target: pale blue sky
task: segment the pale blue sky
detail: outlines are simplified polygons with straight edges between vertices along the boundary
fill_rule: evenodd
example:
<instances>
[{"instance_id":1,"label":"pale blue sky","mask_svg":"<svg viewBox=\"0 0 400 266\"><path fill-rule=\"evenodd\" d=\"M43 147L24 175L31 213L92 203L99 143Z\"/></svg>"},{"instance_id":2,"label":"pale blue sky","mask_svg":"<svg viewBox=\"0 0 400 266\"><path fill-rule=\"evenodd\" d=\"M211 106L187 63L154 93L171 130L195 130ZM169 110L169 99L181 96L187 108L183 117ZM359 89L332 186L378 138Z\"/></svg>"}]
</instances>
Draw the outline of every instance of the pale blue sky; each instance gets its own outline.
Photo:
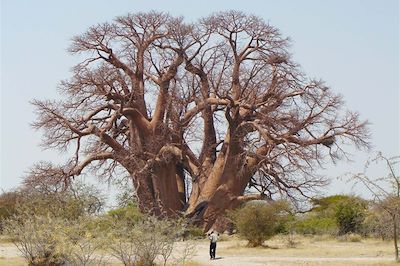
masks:
<instances>
[{"instance_id":1,"label":"pale blue sky","mask_svg":"<svg viewBox=\"0 0 400 266\"><path fill-rule=\"evenodd\" d=\"M389 156L400 155L399 132L399 4L397 0L373 1L349 0L313 1L309 0L275 1L260 0L242 1L225 0L179 1L145 1L129 0L120 1L90 0L81 1L73 0L55 1L1 0L1 170L0 189L9 189L18 185L24 172L36 161L41 160L59 161L62 156L52 151L42 151L38 146L42 134L31 129L29 124L34 120L33 108L28 102L34 98L58 98L56 87L60 80L69 77L69 70L78 60L65 52L71 37L85 31L89 26L101 22L109 21L115 17L130 12L156 10L169 12L174 15L182 15L189 21L193 21L212 12L231 9L240 10L260 16L281 30L284 35L291 37L292 41L291 51L295 59L309 76L323 79L336 91L343 94L349 109L359 111L363 119L371 121L372 141L375 149L382 151ZM333 178L348 171L357 172L361 171L368 154L359 152L354 152L354 163L342 163L330 166L326 171L327 175ZM327 189L328 193L350 192L350 186L335 180ZM370 174L379 174L380 169L374 169Z\"/></svg>"}]
</instances>

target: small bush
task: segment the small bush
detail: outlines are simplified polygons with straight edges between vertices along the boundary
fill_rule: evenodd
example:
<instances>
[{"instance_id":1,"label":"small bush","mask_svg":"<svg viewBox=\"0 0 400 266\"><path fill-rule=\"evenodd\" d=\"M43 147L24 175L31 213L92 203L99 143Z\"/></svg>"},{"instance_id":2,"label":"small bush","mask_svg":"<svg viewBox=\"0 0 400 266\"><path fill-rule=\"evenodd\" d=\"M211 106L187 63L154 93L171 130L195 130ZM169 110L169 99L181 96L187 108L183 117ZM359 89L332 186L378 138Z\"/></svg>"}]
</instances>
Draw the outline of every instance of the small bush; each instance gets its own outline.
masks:
<instances>
[{"instance_id":1,"label":"small bush","mask_svg":"<svg viewBox=\"0 0 400 266\"><path fill-rule=\"evenodd\" d=\"M262 245L264 241L276 234L281 224L280 221L286 219L287 216L288 204L282 201L278 201L273 203L259 203L247 204L243 207L233 212L231 215L234 221L240 236L248 240L248 245L253 247Z\"/></svg>"},{"instance_id":2,"label":"small bush","mask_svg":"<svg viewBox=\"0 0 400 266\"><path fill-rule=\"evenodd\" d=\"M79 220L71 222L58 218L47 216L41 216L26 214L25 215L15 216L11 219L7 221L5 230L28 263L30 265L58 265L71 264L77 266L102 265L101 257L95 256L95 252L104 247L105 242L104 238L100 235L101 231L91 225L92 217L81 217Z\"/></svg>"},{"instance_id":3,"label":"small bush","mask_svg":"<svg viewBox=\"0 0 400 266\"><path fill-rule=\"evenodd\" d=\"M202 229L198 227L189 225L185 228L183 234L183 240L194 239L201 239L205 237L205 236Z\"/></svg>"},{"instance_id":4,"label":"small bush","mask_svg":"<svg viewBox=\"0 0 400 266\"><path fill-rule=\"evenodd\" d=\"M137 223L142 219L144 218L139 209L137 205L132 203L130 203L126 205L126 206L115 209L108 211L107 215L112 218L112 220L120 222L127 223L128 226L133 226Z\"/></svg>"},{"instance_id":5,"label":"small bush","mask_svg":"<svg viewBox=\"0 0 400 266\"><path fill-rule=\"evenodd\" d=\"M173 221L163 220L159 220L154 217L147 217L133 226L133 227L128 224L119 222L115 223L110 235L111 242L109 246L111 254L125 265L130 266L144 265L149 266L154 265L154 262L157 256L161 257L166 265L171 256L175 241L179 239L183 234L179 228L183 227L179 224L177 224Z\"/></svg>"},{"instance_id":6,"label":"small bush","mask_svg":"<svg viewBox=\"0 0 400 266\"><path fill-rule=\"evenodd\" d=\"M19 250L29 265L62 265L67 259L66 240L65 235L61 233L62 229L65 228L66 224L63 220L52 218L49 216L20 216L9 220L6 222L5 233L11 237L13 242Z\"/></svg>"},{"instance_id":7,"label":"small bush","mask_svg":"<svg viewBox=\"0 0 400 266\"><path fill-rule=\"evenodd\" d=\"M67 261L73 265L80 266L98 266L104 264L103 257L95 254L106 246L107 239L102 235L104 231L100 227L93 224L92 217L81 217L77 222L70 224L64 228L64 232L67 237L67 241L64 245L68 245L68 256Z\"/></svg>"},{"instance_id":8,"label":"small bush","mask_svg":"<svg viewBox=\"0 0 400 266\"><path fill-rule=\"evenodd\" d=\"M286 247L289 248L296 248L301 242L297 240L296 241L296 236L290 233L286 235L285 244Z\"/></svg>"},{"instance_id":9,"label":"small bush","mask_svg":"<svg viewBox=\"0 0 400 266\"><path fill-rule=\"evenodd\" d=\"M16 191L12 191L10 192L4 192L0 194L0 232L2 231L3 227L3 225L7 219L11 217L16 214L18 205L19 200L20 202L21 195Z\"/></svg>"}]
</instances>

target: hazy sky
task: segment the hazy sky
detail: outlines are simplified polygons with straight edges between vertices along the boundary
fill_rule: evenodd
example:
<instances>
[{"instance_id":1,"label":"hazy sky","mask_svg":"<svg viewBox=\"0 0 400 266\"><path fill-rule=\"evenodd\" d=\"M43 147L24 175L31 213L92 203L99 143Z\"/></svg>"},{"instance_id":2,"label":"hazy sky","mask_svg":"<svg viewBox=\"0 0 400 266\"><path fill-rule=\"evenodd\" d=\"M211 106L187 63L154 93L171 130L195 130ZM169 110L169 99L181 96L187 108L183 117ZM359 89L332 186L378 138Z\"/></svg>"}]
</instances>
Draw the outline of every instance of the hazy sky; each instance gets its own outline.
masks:
<instances>
[{"instance_id":1,"label":"hazy sky","mask_svg":"<svg viewBox=\"0 0 400 266\"><path fill-rule=\"evenodd\" d=\"M59 98L56 88L59 81L70 76L69 69L77 62L77 58L68 55L66 51L71 37L84 31L93 24L112 20L116 16L131 12L155 10L169 12L174 15L183 15L188 22L216 11L232 9L258 15L280 29L282 33L292 39L291 51L295 59L309 76L325 80L332 89L344 95L348 109L360 112L362 119L367 119L371 122L372 142L375 150L379 150L389 156L400 155L399 133L399 3L395 0L377 1L346 0L324 1L268 1L264 0L238 1L229 0L175 1L147 1L127 0L121 1L89 0L81 1L73 0L55 1L1 0L1 170L0 189L9 189L18 185L25 171L35 162L39 160L61 161L62 155L52 151L42 151L38 146L42 134L33 130L29 124L35 119L34 110L28 102L35 98ZM329 166L325 172L328 176L333 178L348 171L355 172L362 171L363 165L369 154L355 150L352 163L345 162ZM350 186L342 182L334 181L327 189L327 193L351 192ZM381 168L375 168L369 173L375 175L380 174ZM359 189L354 193L363 194Z\"/></svg>"}]
</instances>

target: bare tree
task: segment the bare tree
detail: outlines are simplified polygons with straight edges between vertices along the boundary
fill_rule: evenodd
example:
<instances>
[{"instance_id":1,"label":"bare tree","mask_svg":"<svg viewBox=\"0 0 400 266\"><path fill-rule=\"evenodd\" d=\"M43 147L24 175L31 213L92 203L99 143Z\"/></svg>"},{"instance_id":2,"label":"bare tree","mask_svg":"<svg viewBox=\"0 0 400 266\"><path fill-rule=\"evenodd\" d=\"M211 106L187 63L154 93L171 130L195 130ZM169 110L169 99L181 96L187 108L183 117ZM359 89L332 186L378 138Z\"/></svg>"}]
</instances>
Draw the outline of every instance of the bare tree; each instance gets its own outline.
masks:
<instances>
[{"instance_id":1,"label":"bare tree","mask_svg":"<svg viewBox=\"0 0 400 266\"><path fill-rule=\"evenodd\" d=\"M372 159L367 162L364 173L360 173L353 176L353 178L363 184L373 196L378 208L388 214L390 218L390 222L393 229L392 234L395 252L395 257L396 261L399 261L399 245L398 247L399 230L398 226L400 221L400 176L396 175L395 168L400 162L400 156L390 157L392 158L385 157L382 153L378 153L375 158ZM372 162L384 162L388 169L388 176L378 177L370 177L366 175L366 171ZM384 224L380 225L384 227Z\"/></svg>"},{"instance_id":2,"label":"bare tree","mask_svg":"<svg viewBox=\"0 0 400 266\"><path fill-rule=\"evenodd\" d=\"M342 144L352 143L360 147L368 147L366 122L360 122L358 113L343 110L342 97L332 92L322 81L308 79L291 59L287 49L289 42L278 30L258 17L235 11L214 13L192 24L185 23L182 18L156 12L130 14L116 18L113 22L95 25L84 33L73 38L70 53L84 55L86 59L73 68L73 77L61 83L60 91L67 96L65 101L33 101L39 115L34 127L45 131L43 145L47 148L65 149L73 145L76 153L66 165L42 171L43 176L50 170L54 177L68 185L72 177L91 170L103 177L113 178L118 168L124 169L133 182L141 210L158 215L172 215L184 211L192 220L204 225L205 231L214 224L225 210L236 207L241 201L258 198L272 198L274 194L284 194L295 200L308 196L326 181L315 173L315 169L323 165L330 158L334 160L347 157ZM244 195L246 187L252 188L258 195Z\"/></svg>"}]
</instances>

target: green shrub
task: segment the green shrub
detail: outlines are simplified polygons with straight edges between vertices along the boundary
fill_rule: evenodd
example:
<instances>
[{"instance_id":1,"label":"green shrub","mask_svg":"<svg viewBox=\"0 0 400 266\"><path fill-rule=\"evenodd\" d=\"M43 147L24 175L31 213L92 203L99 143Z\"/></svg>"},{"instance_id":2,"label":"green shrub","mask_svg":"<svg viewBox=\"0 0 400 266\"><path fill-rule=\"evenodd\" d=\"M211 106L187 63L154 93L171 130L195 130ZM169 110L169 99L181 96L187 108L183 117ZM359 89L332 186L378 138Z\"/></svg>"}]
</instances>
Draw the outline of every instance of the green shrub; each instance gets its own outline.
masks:
<instances>
[{"instance_id":1,"label":"green shrub","mask_svg":"<svg viewBox=\"0 0 400 266\"><path fill-rule=\"evenodd\" d=\"M248 245L253 247L262 245L265 240L267 240L277 233L282 220L285 220L287 216L288 203L281 201L270 203L253 203L247 204L243 207L231 213L233 219L239 234L242 237L248 241Z\"/></svg>"},{"instance_id":2,"label":"green shrub","mask_svg":"<svg viewBox=\"0 0 400 266\"><path fill-rule=\"evenodd\" d=\"M320 217L314 214L309 214L307 215L297 219L293 224L293 228L296 233L303 234L310 234L314 235L319 234L330 234L332 235L337 233L337 227L335 218L331 217Z\"/></svg>"},{"instance_id":3,"label":"green shrub","mask_svg":"<svg viewBox=\"0 0 400 266\"><path fill-rule=\"evenodd\" d=\"M348 199L337 204L335 211L335 217L336 221L339 231L339 235L342 235L350 233L357 233L361 231L362 226L365 216L365 205L357 199Z\"/></svg>"},{"instance_id":4,"label":"green shrub","mask_svg":"<svg viewBox=\"0 0 400 266\"><path fill-rule=\"evenodd\" d=\"M127 223L128 225L133 226L137 223L142 219L144 218L136 204L131 203L127 205L126 206L115 209L108 211L107 215L114 221Z\"/></svg>"},{"instance_id":5,"label":"green shrub","mask_svg":"<svg viewBox=\"0 0 400 266\"><path fill-rule=\"evenodd\" d=\"M205 237L203 230L201 228L194 226L186 226L183 233L183 240L192 239L201 239Z\"/></svg>"},{"instance_id":6,"label":"green shrub","mask_svg":"<svg viewBox=\"0 0 400 266\"><path fill-rule=\"evenodd\" d=\"M361 233L367 205L365 201L358 197L343 195L335 195L327 197L312 200L313 207L311 211L296 218L294 224L293 222L294 231L301 234L330 234L332 235L337 234L341 235L349 233Z\"/></svg>"}]
</instances>

